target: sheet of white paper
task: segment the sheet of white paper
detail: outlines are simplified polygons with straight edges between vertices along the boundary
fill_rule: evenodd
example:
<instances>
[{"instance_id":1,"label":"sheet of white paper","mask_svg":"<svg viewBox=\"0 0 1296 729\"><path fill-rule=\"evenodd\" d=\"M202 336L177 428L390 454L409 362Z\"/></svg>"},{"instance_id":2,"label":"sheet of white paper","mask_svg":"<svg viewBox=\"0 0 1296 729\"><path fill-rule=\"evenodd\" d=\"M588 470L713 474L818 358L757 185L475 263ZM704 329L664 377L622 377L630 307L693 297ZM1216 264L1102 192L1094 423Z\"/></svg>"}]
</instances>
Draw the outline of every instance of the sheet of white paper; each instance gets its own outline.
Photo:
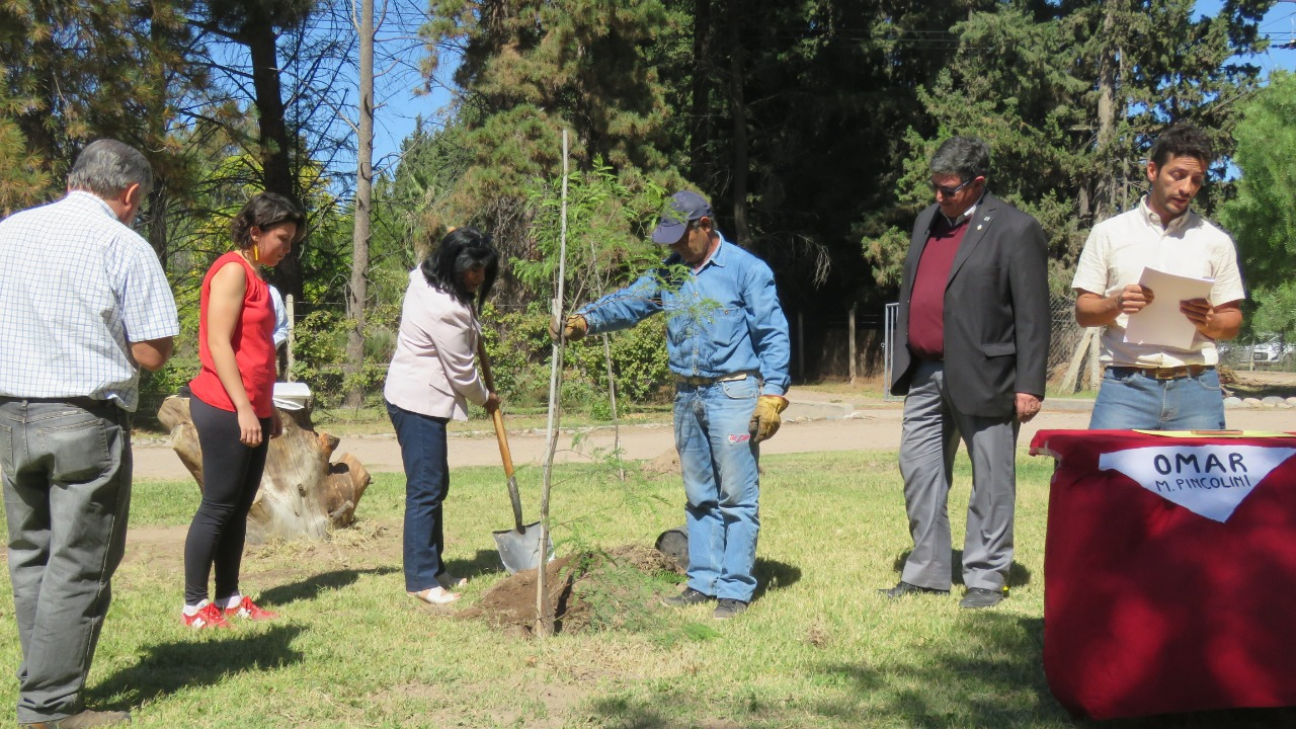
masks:
<instances>
[{"instance_id":1,"label":"sheet of white paper","mask_svg":"<svg viewBox=\"0 0 1296 729\"><path fill-rule=\"evenodd\" d=\"M1145 268L1138 282L1153 292L1154 301L1136 314L1131 315L1125 333L1125 341L1130 343L1187 349L1191 346L1196 330L1192 323L1179 309L1181 301L1209 297L1214 280L1189 277L1168 273L1151 268Z\"/></svg>"}]
</instances>

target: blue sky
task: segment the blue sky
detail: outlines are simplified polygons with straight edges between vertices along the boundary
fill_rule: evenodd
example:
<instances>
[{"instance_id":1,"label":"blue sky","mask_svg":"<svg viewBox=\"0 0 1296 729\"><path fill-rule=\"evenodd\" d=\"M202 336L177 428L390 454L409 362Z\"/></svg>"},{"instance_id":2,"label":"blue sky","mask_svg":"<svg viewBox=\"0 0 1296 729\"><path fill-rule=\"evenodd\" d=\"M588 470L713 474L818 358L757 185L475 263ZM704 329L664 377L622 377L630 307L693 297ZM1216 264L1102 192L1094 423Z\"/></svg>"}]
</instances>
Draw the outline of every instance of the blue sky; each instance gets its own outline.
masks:
<instances>
[{"instance_id":1,"label":"blue sky","mask_svg":"<svg viewBox=\"0 0 1296 729\"><path fill-rule=\"evenodd\" d=\"M417 117L422 116L426 125L437 126L448 110L451 99L449 90L451 69L445 69L439 76L436 87L428 94L417 94L409 87L393 88L377 100L386 104L377 110L376 119L375 161L381 170L394 166L401 141L414 131ZM1261 32L1270 37L1275 46L1283 42L1296 42L1296 0L1278 1L1261 23ZM1251 59L1267 73L1275 69L1296 70L1296 49L1272 49ZM1195 9L1203 15L1212 15L1219 12L1223 0L1199 0Z\"/></svg>"}]
</instances>

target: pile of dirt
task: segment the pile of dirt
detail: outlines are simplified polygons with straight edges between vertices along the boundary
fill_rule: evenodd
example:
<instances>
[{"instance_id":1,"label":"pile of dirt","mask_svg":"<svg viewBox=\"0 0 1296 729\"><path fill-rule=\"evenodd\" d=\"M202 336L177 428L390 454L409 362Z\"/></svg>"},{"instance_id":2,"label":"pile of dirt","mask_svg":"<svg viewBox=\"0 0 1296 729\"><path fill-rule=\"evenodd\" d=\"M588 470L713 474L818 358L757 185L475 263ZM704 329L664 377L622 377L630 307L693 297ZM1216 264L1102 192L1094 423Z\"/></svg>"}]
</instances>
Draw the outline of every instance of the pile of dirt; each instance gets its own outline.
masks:
<instances>
[{"instance_id":1,"label":"pile of dirt","mask_svg":"<svg viewBox=\"0 0 1296 729\"><path fill-rule=\"evenodd\" d=\"M656 611L657 595L652 585L665 575L682 573L672 559L651 548L637 545L626 545L606 551L582 552L551 561L546 567L545 577L548 617L555 633L578 632L596 627L609 627L609 617L615 622L634 615ZM484 620L508 633L532 636L536 622L537 570L525 570L512 575L490 589L475 606L457 613L459 618Z\"/></svg>"},{"instance_id":2,"label":"pile of dirt","mask_svg":"<svg viewBox=\"0 0 1296 729\"><path fill-rule=\"evenodd\" d=\"M680 463L677 450L673 448L664 452L652 460L644 462L641 471L646 475L678 475L680 472Z\"/></svg>"}]
</instances>

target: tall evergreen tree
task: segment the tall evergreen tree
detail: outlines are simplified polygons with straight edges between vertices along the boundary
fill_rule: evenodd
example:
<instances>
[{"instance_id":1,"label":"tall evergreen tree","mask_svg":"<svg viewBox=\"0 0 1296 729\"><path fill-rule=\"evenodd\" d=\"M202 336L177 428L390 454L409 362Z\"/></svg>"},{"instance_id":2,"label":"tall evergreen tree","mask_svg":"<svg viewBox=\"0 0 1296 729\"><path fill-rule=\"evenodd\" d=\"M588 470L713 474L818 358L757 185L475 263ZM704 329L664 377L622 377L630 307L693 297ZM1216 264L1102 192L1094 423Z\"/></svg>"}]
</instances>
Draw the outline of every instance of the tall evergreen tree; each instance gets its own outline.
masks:
<instances>
[{"instance_id":1,"label":"tall evergreen tree","mask_svg":"<svg viewBox=\"0 0 1296 729\"><path fill-rule=\"evenodd\" d=\"M629 191L640 189L645 175L671 181L667 128L666 92L658 70L662 54L670 51L657 43L677 22L659 0L629 0L615 4L593 0L434 0L430 5L434 19L424 29L432 54L427 70L433 74L448 46L462 53L454 79L460 90L454 132L460 161L451 187L428 202L427 223L431 230L475 223L493 232L507 256L531 256L528 228L533 214L525 194L537 178L553 178L561 168L561 128L568 127L573 134L572 156L585 169L599 156L616 170Z\"/></svg>"},{"instance_id":2,"label":"tall evergreen tree","mask_svg":"<svg viewBox=\"0 0 1296 729\"><path fill-rule=\"evenodd\" d=\"M0 3L0 112L3 116L4 154L26 159L24 163L0 168L0 180L25 179L28 193L20 202L59 195L66 171L84 144L98 137L114 137L142 149L156 168L165 168L166 137L176 112L170 101L201 82L201 73L191 67L194 51L184 18L185 0L110 0L83 4L62 0ZM30 186L43 186L37 195Z\"/></svg>"},{"instance_id":3,"label":"tall evergreen tree","mask_svg":"<svg viewBox=\"0 0 1296 729\"><path fill-rule=\"evenodd\" d=\"M1275 70L1266 86L1239 106L1241 117L1235 128L1236 150L1233 160L1242 175L1236 185L1237 196L1223 205L1219 219L1233 234L1238 245L1243 270L1250 286L1269 287L1291 281L1296 264L1296 205L1293 201L1293 192L1296 188L1296 127L1292 123L1296 116L1296 74Z\"/></svg>"},{"instance_id":4,"label":"tall evergreen tree","mask_svg":"<svg viewBox=\"0 0 1296 729\"><path fill-rule=\"evenodd\" d=\"M1052 237L1055 288L1063 291L1089 227L1136 202L1144 189L1143 158L1154 137L1171 122L1192 121L1211 133L1222 156L1217 173L1221 172L1230 152L1237 98L1250 92L1258 82L1259 68L1235 59L1266 47L1255 27L1273 0L1229 1L1216 17L1194 17L1194 0L1111 0L1101 3L1016 0L992 12L975 12L952 29L960 44L949 65L920 96L938 127L938 134L909 133L915 152L900 188L913 207L930 197L925 190L925 159L933 145L946 135L965 133L984 137L995 151L991 189L1036 215ZM894 283L908 232L898 227L865 239L866 256L875 264L879 282ZM1209 212L1220 195L1209 187L1198 205Z\"/></svg>"},{"instance_id":5,"label":"tall evergreen tree","mask_svg":"<svg viewBox=\"0 0 1296 729\"><path fill-rule=\"evenodd\" d=\"M1291 124L1296 115L1296 73L1276 71L1269 78L1267 85L1240 105L1241 119L1235 128L1236 150L1233 160L1242 175L1236 185L1236 197L1226 202L1220 210L1220 221L1232 233L1239 249L1240 263L1250 291L1247 324L1252 331L1268 334L1281 334L1287 342L1296 341L1296 286L1290 273L1296 266L1296 212L1292 192L1296 187L1296 128Z\"/></svg>"}]
</instances>

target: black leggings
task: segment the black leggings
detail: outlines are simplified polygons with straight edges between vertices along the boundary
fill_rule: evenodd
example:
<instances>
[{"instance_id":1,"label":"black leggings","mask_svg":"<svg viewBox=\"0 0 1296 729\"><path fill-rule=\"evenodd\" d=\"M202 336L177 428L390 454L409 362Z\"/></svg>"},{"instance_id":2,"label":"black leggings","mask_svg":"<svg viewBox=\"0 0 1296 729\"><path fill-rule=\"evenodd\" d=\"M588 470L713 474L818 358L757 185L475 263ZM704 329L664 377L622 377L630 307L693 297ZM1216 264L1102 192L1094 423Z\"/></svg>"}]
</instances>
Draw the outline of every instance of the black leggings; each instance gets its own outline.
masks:
<instances>
[{"instance_id":1,"label":"black leggings","mask_svg":"<svg viewBox=\"0 0 1296 729\"><path fill-rule=\"evenodd\" d=\"M246 534L246 519L257 492L265 466L273 419L260 419L263 436L261 444L253 449L239 442L240 431L236 413L213 407L192 396L190 400L190 414L198 435L202 453L204 484L202 500L190 526L185 545L185 603L194 606L207 598L208 579L215 564L215 599L223 600L239 593L239 576Z\"/></svg>"}]
</instances>

